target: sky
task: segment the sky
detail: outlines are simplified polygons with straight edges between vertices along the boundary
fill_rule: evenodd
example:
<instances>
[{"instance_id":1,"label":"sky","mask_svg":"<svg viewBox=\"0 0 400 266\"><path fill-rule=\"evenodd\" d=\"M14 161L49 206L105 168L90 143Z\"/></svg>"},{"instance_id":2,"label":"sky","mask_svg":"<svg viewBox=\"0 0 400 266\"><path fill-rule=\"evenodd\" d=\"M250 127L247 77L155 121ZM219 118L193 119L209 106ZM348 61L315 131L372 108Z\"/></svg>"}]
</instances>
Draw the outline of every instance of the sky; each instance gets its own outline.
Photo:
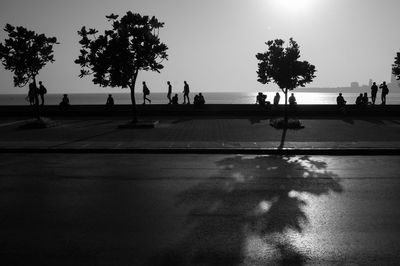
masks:
<instances>
[{"instance_id":1,"label":"sky","mask_svg":"<svg viewBox=\"0 0 400 266\"><path fill-rule=\"evenodd\" d=\"M161 73L153 72L140 72L138 78L139 92L141 81L145 81L152 92L162 92L167 91L166 81L171 81L174 92L182 92L184 80L188 81L192 91L207 92L251 92L276 90L276 85L272 84L264 85L257 82L257 63L256 54L267 50L266 41L279 38L288 41L291 36L300 46L302 60L306 60L316 66L316 79L307 87L347 87L354 81L367 85L370 78L379 83L385 80L390 82L391 69L396 53L400 51L400 39L398 17L400 6L400 0L111 0L0 0L0 25L2 29L7 22L15 26L23 26L40 33L57 37L60 43L54 48L55 63L46 65L40 73L38 80L42 80L50 93L91 93L122 92L128 90L119 88L102 88L92 83L91 77L78 78L80 67L73 62L79 55L79 37L76 33L83 25L103 31L111 27L105 16L111 13L123 15L128 11L156 17L166 25L160 31L160 38L168 47L169 60L164 62L164 68ZM13 88L12 73L0 65L0 93L26 93L27 88ZM4 42L6 36L5 31L0 31L0 42Z\"/></svg>"}]
</instances>

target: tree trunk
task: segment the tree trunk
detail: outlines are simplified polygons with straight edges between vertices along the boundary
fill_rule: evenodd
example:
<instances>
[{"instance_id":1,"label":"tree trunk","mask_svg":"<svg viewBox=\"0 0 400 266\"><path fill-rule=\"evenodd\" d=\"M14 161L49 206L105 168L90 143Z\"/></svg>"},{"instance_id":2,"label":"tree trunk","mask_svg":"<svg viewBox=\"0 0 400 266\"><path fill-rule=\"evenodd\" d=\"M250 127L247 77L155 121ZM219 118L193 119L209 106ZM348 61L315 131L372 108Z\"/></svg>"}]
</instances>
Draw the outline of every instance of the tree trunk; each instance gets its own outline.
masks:
<instances>
[{"instance_id":1,"label":"tree trunk","mask_svg":"<svg viewBox=\"0 0 400 266\"><path fill-rule=\"evenodd\" d=\"M284 116L284 122L286 128L288 121L288 112L287 108L288 110L287 103L287 96L288 90L286 87L284 91L285 97L285 101Z\"/></svg>"},{"instance_id":2,"label":"tree trunk","mask_svg":"<svg viewBox=\"0 0 400 266\"><path fill-rule=\"evenodd\" d=\"M135 73L133 77L133 79L131 85L129 86L130 88L131 94L132 112L132 123L137 123L138 120L137 119L136 101L135 98L135 86L137 77L137 73Z\"/></svg>"},{"instance_id":3,"label":"tree trunk","mask_svg":"<svg viewBox=\"0 0 400 266\"><path fill-rule=\"evenodd\" d=\"M39 100L38 89L36 85L36 76L33 76L33 83L35 84L34 97L35 101L34 108L34 112L35 118L40 119L40 113Z\"/></svg>"}]
</instances>

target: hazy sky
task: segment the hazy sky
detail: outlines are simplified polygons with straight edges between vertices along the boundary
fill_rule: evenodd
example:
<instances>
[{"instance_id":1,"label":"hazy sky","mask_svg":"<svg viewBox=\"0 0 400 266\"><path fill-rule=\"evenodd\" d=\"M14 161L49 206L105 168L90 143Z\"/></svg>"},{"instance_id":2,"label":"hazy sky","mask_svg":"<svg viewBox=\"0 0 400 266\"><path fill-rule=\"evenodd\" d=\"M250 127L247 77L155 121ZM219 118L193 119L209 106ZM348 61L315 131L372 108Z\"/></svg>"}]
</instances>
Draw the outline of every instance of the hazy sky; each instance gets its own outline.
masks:
<instances>
[{"instance_id":1,"label":"hazy sky","mask_svg":"<svg viewBox=\"0 0 400 266\"><path fill-rule=\"evenodd\" d=\"M184 80L188 81L192 91L267 91L275 89L274 85L262 85L257 82L257 62L255 54L266 50L265 41L277 38L287 40L292 36L300 45L303 58L316 66L318 76L309 87L330 87L349 86L349 82L356 81L366 85L370 77L379 82L385 80L390 81L391 65L396 54L400 49L399 18L400 0L111 0L0 0L0 24L2 29L7 22L16 26L21 25L49 36L56 36L61 44L55 47L55 63L47 65L40 74L39 80L43 80L49 92L119 92L123 89L101 88L92 84L90 77L79 79L79 66L72 63L79 53L77 30L83 26L94 27L102 31L110 26L104 16L113 13L123 15L129 10L145 15L154 15L161 21L165 22L165 26L160 33L161 40L167 44L169 57L161 74L154 72L141 72L138 78L139 90L141 81L146 80L152 92L166 91L166 81L170 79L174 91L181 92ZM12 73L0 67L0 93L26 92L27 88L13 88ZM4 41L6 34L1 30L0 41Z\"/></svg>"}]
</instances>

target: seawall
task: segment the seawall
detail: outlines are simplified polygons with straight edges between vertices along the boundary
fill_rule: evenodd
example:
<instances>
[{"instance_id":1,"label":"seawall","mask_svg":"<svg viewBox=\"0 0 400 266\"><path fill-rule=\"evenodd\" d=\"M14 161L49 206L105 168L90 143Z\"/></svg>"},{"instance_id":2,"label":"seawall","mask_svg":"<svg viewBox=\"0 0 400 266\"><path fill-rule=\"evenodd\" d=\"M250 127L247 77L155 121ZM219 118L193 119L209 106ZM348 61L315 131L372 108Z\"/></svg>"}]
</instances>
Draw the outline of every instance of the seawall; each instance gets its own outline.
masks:
<instances>
[{"instance_id":1,"label":"seawall","mask_svg":"<svg viewBox=\"0 0 400 266\"><path fill-rule=\"evenodd\" d=\"M207 104L200 108L196 108L192 105L163 105L150 104L146 105L137 105L137 112L139 116L279 116L283 115L285 109L284 105L272 106L261 106L253 104ZM363 107L352 105L346 106L344 114L336 105L298 105L294 107L288 106L289 115L301 117L330 117L347 115L348 116L400 116L400 105L371 105ZM106 109L104 105L73 105L65 110L61 110L57 105L41 107L41 116L48 116L124 116L129 117L132 113L132 105L117 105L110 109ZM30 106L0 106L0 116L7 117L32 116L34 108Z\"/></svg>"}]
</instances>

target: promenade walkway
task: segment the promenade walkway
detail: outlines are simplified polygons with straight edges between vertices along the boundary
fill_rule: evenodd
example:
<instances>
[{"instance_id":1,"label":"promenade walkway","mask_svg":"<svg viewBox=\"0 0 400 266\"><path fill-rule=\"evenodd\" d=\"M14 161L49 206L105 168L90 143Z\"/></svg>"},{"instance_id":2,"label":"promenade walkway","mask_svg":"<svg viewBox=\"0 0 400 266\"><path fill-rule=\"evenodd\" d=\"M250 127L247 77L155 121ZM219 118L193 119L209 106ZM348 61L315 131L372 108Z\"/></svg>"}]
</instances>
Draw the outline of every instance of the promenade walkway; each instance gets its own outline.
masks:
<instances>
[{"instance_id":1,"label":"promenade walkway","mask_svg":"<svg viewBox=\"0 0 400 266\"><path fill-rule=\"evenodd\" d=\"M253 152L267 153L277 151L297 151L309 152L333 150L350 151L369 151L369 155L375 152L400 152L400 117L384 118L380 117L356 118L302 119L305 128L300 130L277 130L269 125L269 119L261 117L254 117L249 119L241 117L172 117L146 117L145 120L156 120L160 122L152 129L118 129L118 126L128 122L128 118L72 117L74 118L52 118L56 123L55 127L43 129L29 130L22 130L17 127L27 121L23 119L1 118L0 123L0 148L1 152L12 151L61 151L80 152L84 151L95 152L197 152L205 153L210 152L230 153Z\"/></svg>"}]
</instances>

